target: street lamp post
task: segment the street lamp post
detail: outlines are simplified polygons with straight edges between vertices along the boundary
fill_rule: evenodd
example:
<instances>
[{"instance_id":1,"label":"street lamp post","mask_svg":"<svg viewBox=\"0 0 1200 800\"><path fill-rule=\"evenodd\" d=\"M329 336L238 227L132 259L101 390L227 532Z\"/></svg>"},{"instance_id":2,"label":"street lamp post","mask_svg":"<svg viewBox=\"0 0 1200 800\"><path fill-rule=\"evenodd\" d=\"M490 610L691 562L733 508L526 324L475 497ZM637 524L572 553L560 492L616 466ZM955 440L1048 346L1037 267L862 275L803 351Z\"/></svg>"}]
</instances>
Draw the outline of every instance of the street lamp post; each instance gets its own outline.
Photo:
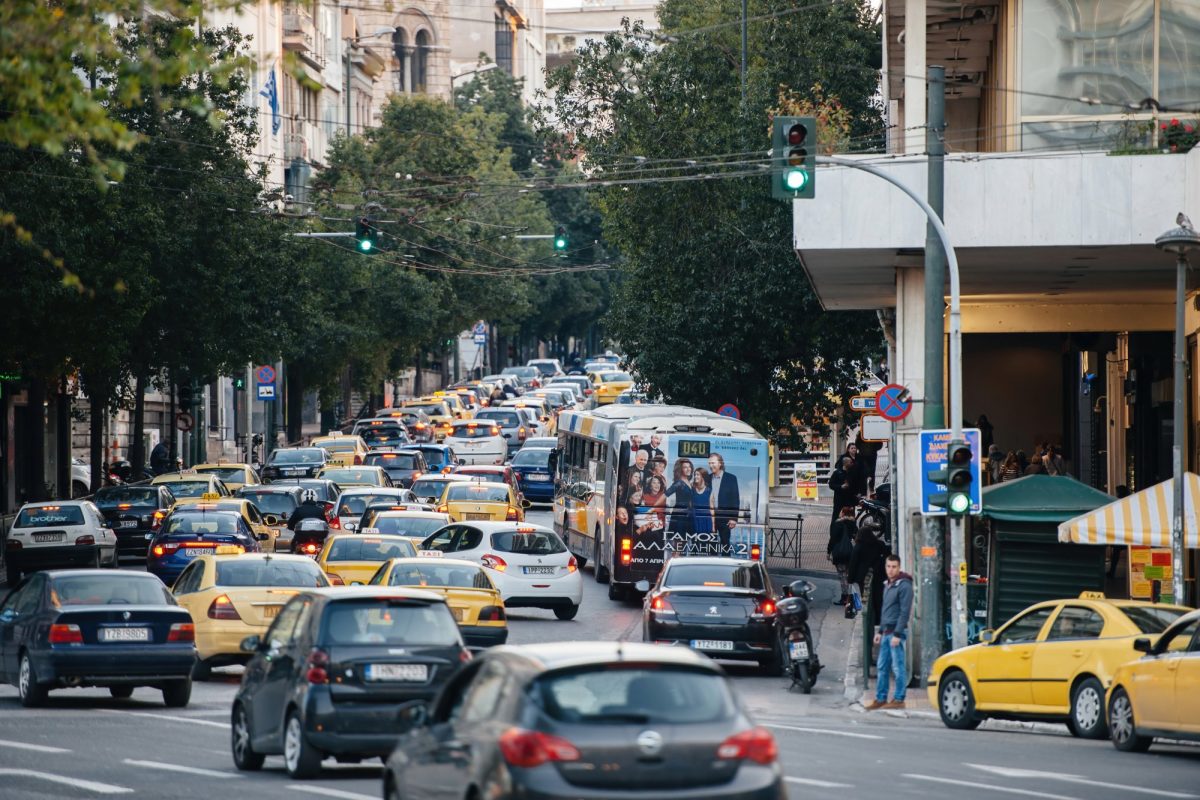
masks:
<instances>
[{"instance_id":1,"label":"street lamp post","mask_svg":"<svg viewBox=\"0 0 1200 800\"><path fill-rule=\"evenodd\" d=\"M1185 603L1184 556L1184 484L1185 476L1183 452L1184 448L1185 410L1185 314L1187 258L1189 252L1200 249L1200 235L1194 229L1188 217L1181 213L1176 218L1178 226L1155 239L1155 246L1164 251L1176 255L1176 309L1174 347L1173 438L1172 459L1174 486L1171 540L1173 583L1173 603L1180 604Z\"/></svg>"},{"instance_id":2,"label":"street lamp post","mask_svg":"<svg viewBox=\"0 0 1200 800\"><path fill-rule=\"evenodd\" d=\"M373 33L355 37L345 37L345 91L346 113L346 133L348 137L352 135L352 53L353 45L363 40L396 33L397 28L393 27L384 27L378 29Z\"/></svg>"}]
</instances>

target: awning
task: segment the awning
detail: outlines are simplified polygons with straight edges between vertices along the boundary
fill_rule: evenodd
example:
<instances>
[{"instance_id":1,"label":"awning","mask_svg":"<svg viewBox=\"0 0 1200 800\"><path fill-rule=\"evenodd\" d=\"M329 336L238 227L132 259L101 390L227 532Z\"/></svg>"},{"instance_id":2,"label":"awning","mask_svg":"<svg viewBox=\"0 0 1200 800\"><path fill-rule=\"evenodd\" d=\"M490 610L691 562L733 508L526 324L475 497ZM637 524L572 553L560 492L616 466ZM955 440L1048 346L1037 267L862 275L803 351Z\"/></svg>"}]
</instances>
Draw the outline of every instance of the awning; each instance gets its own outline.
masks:
<instances>
[{"instance_id":1,"label":"awning","mask_svg":"<svg viewBox=\"0 0 1200 800\"><path fill-rule=\"evenodd\" d=\"M1139 545L1166 548L1171 546L1173 491L1173 479L1169 479L1151 487L1060 524L1058 530L1060 541L1087 544ZM1200 476L1190 472L1185 474L1184 499L1184 547L1200 548L1200 520L1197 516L1197 508L1200 503Z\"/></svg>"}]
</instances>

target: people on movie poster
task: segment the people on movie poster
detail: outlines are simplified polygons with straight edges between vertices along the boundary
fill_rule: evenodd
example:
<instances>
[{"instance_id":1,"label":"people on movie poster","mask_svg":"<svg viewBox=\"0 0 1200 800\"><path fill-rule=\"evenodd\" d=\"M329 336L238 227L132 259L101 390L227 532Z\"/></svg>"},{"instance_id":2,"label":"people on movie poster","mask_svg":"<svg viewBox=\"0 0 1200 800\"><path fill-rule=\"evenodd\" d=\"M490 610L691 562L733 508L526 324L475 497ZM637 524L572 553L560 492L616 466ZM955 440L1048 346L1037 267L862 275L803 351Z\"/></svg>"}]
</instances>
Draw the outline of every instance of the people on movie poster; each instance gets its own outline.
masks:
<instances>
[{"instance_id":1,"label":"people on movie poster","mask_svg":"<svg viewBox=\"0 0 1200 800\"><path fill-rule=\"evenodd\" d=\"M724 550L728 548L730 532L737 524L741 505L739 486L736 475L726 472L724 459L719 453L713 452L708 459L712 485L711 502L715 524Z\"/></svg>"}]
</instances>

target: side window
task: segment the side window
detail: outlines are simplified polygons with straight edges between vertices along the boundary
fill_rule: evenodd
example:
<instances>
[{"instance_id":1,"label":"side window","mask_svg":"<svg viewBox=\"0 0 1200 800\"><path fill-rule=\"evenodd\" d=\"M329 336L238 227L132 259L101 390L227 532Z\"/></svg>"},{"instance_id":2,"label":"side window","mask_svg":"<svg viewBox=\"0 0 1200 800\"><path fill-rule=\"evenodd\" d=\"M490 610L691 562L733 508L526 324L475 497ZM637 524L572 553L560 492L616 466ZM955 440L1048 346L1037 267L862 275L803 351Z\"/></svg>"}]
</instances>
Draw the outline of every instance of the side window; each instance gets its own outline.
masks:
<instances>
[{"instance_id":1,"label":"side window","mask_svg":"<svg viewBox=\"0 0 1200 800\"><path fill-rule=\"evenodd\" d=\"M491 719L500 701L505 682L504 670L496 664L492 663L487 665L482 672L472 683L466 695L457 717L460 722L468 725L481 723Z\"/></svg>"},{"instance_id":2,"label":"side window","mask_svg":"<svg viewBox=\"0 0 1200 800\"><path fill-rule=\"evenodd\" d=\"M461 526L448 526L431 538L424 544L423 549L430 550L435 550L443 552L451 552L453 541L456 536L461 529Z\"/></svg>"},{"instance_id":3,"label":"side window","mask_svg":"<svg viewBox=\"0 0 1200 800\"><path fill-rule=\"evenodd\" d=\"M1050 629L1047 640L1072 640L1097 638L1101 635L1104 625L1103 619L1099 613L1093 609L1077 606L1066 606L1059 613Z\"/></svg>"},{"instance_id":4,"label":"side window","mask_svg":"<svg viewBox=\"0 0 1200 800\"><path fill-rule=\"evenodd\" d=\"M199 583L199 577L203 566L202 562L192 562L181 574L172 587L172 591L176 594L186 594L195 591Z\"/></svg>"},{"instance_id":5,"label":"side window","mask_svg":"<svg viewBox=\"0 0 1200 800\"><path fill-rule=\"evenodd\" d=\"M16 610L19 615L27 615L35 613L40 605L42 595L44 591L45 581L44 576L35 576L21 592L21 596L16 605Z\"/></svg>"},{"instance_id":6,"label":"side window","mask_svg":"<svg viewBox=\"0 0 1200 800\"><path fill-rule=\"evenodd\" d=\"M472 528L462 527L460 535L454 546L455 551L471 550L477 548L482 541L482 534L478 529Z\"/></svg>"},{"instance_id":7,"label":"side window","mask_svg":"<svg viewBox=\"0 0 1200 800\"><path fill-rule=\"evenodd\" d=\"M997 640L997 644L1010 644L1034 642L1049 616L1054 610L1055 606L1048 606L1030 611L1018 617L1004 629Z\"/></svg>"},{"instance_id":8,"label":"side window","mask_svg":"<svg viewBox=\"0 0 1200 800\"><path fill-rule=\"evenodd\" d=\"M309 601L303 598L294 598L282 610L266 634L265 639L273 649L281 649L287 646L292 640L299 620Z\"/></svg>"},{"instance_id":9,"label":"side window","mask_svg":"<svg viewBox=\"0 0 1200 800\"><path fill-rule=\"evenodd\" d=\"M29 581L24 586L9 593L0 607L0 615L12 613L16 614L16 609L21 603L29 588Z\"/></svg>"},{"instance_id":10,"label":"side window","mask_svg":"<svg viewBox=\"0 0 1200 800\"><path fill-rule=\"evenodd\" d=\"M256 507L252 504L247 504L246 508L249 519L255 524L262 524L262 519Z\"/></svg>"},{"instance_id":11,"label":"side window","mask_svg":"<svg viewBox=\"0 0 1200 800\"><path fill-rule=\"evenodd\" d=\"M1160 643L1160 652L1167 653L1182 653L1188 651L1196 637L1197 630L1200 629L1200 618L1177 629L1174 635L1168 640L1164 638L1164 642ZM1192 652L1198 652L1197 647L1191 647Z\"/></svg>"}]
</instances>

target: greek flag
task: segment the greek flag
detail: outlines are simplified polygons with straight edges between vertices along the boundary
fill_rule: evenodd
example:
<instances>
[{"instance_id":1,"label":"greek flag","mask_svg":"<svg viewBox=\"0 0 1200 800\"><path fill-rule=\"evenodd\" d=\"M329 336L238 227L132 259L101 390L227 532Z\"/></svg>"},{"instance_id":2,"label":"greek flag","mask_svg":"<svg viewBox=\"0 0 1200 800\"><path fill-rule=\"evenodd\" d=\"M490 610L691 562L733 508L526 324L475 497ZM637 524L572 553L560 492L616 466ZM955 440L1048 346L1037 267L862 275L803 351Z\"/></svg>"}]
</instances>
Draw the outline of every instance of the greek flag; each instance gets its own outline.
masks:
<instances>
[{"instance_id":1,"label":"greek flag","mask_svg":"<svg viewBox=\"0 0 1200 800\"><path fill-rule=\"evenodd\" d=\"M264 88L258 93L267 99L269 107L272 113L272 120L271 129L273 135L277 134L281 125L280 107L274 68L270 73Z\"/></svg>"}]
</instances>

